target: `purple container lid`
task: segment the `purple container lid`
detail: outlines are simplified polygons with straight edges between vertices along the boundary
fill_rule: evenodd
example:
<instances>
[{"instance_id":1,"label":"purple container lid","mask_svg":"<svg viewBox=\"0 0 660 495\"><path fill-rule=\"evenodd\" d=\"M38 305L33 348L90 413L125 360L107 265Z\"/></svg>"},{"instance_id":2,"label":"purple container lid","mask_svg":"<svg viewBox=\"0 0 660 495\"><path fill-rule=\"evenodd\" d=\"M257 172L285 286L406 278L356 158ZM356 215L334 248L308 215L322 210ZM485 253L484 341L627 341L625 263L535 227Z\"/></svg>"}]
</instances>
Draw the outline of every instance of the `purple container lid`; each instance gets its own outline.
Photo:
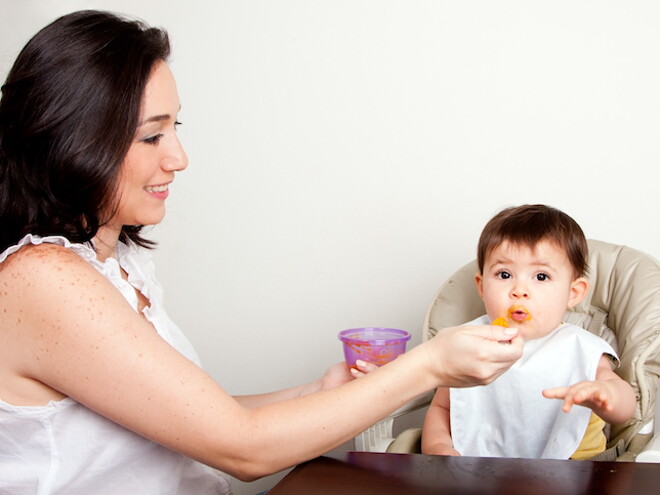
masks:
<instances>
[{"instance_id":1,"label":"purple container lid","mask_svg":"<svg viewBox=\"0 0 660 495\"><path fill-rule=\"evenodd\" d=\"M363 327L344 330L338 334L338 338L344 342L378 345L402 343L410 340L411 336L409 332L399 329L379 327Z\"/></svg>"}]
</instances>

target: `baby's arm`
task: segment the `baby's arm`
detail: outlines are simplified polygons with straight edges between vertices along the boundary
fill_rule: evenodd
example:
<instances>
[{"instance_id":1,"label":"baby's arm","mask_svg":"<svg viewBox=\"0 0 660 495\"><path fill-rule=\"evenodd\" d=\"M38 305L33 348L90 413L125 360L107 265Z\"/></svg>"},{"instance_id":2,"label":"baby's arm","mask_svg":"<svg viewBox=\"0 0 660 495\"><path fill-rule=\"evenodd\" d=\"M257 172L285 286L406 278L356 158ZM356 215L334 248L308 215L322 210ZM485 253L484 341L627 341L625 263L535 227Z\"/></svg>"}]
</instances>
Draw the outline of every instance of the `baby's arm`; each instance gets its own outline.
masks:
<instances>
[{"instance_id":1,"label":"baby's arm","mask_svg":"<svg viewBox=\"0 0 660 495\"><path fill-rule=\"evenodd\" d=\"M573 405L580 405L590 408L600 417L607 422L613 424L623 423L633 416L636 400L632 387L613 372L609 358L603 355L600 360L597 370L595 381L583 381L568 387L560 387L542 391L545 398L564 399L563 410L569 412Z\"/></svg>"},{"instance_id":2,"label":"baby's arm","mask_svg":"<svg viewBox=\"0 0 660 495\"><path fill-rule=\"evenodd\" d=\"M438 388L430 405L425 418L422 432L422 453L432 455L460 455L460 453L454 449L451 436L450 421L449 388Z\"/></svg>"}]
</instances>

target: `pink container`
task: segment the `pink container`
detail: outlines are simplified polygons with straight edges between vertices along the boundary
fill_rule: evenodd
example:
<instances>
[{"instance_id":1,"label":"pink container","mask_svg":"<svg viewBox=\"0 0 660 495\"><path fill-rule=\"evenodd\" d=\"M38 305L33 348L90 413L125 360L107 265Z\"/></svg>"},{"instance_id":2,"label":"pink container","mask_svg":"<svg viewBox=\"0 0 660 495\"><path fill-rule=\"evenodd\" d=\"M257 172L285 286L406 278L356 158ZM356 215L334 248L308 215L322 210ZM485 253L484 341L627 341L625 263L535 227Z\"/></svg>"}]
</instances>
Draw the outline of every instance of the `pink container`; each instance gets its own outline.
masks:
<instances>
[{"instance_id":1,"label":"pink container","mask_svg":"<svg viewBox=\"0 0 660 495\"><path fill-rule=\"evenodd\" d=\"M358 359L375 364L379 366L391 361L401 354L405 352L407 342L411 337L409 332L403 330L388 328L367 327L363 328L355 328L342 331L338 334L339 339L343 342L343 347L345 360L349 366L355 367L355 363Z\"/></svg>"}]
</instances>

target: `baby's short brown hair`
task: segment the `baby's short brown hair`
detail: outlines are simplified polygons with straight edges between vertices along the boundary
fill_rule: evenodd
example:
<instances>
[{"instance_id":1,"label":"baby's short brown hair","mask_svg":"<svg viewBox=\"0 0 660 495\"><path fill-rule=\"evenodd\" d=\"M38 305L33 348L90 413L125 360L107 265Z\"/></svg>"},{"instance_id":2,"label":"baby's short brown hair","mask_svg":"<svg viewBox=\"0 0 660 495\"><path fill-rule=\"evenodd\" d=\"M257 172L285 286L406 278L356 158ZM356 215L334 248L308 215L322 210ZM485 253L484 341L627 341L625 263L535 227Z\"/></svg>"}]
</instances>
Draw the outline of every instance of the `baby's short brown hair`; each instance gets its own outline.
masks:
<instances>
[{"instance_id":1,"label":"baby's short brown hair","mask_svg":"<svg viewBox=\"0 0 660 495\"><path fill-rule=\"evenodd\" d=\"M504 209L497 214L487 223L482 232L478 243L477 256L479 269L482 274L486 256L505 241L518 245L526 246L533 249L539 242L547 240L564 249L573 268L575 278L585 276L588 270L587 260L588 250L587 241L581 228L573 218L559 210L549 206L536 204L538 205L523 205Z\"/></svg>"}]
</instances>

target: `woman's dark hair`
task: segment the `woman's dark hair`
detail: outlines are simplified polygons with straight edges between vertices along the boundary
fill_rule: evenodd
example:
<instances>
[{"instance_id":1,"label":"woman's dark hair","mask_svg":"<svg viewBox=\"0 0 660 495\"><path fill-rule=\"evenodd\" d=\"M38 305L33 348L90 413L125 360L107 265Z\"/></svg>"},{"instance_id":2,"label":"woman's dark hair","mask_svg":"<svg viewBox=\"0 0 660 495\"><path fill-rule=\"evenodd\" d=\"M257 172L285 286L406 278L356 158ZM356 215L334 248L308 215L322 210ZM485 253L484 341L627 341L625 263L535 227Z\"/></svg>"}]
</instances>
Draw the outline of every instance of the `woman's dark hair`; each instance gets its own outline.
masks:
<instances>
[{"instance_id":1,"label":"woman's dark hair","mask_svg":"<svg viewBox=\"0 0 660 495\"><path fill-rule=\"evenodd\" d=\"M61 235L73 242L90 242L101 225L109 220L116 207L115 197L120 169L137 128L145 86L155 64L167 60L170 50L168 35L164 30L149 27L138 21L99 11L79 11L59 18L36 34L20 52L3 86L0 104L0 252L30 233L42 236ZM119 239L150 248L154 243L140 236L141 226L125 226Z\"/></svg>"},{"instance_id":2,"label":"woman's dark hair","mask_svg":"<svg viewBox=\"0 0 660 495\"><path fill-rule=\"evenodd\" d=\"M534 249L540 241L550 241L560 248L564 249L573 268L575 278L586 275L588 268L587 260L588 252L588 245L582 230L575 220L560 210L544 205L523 205L504 209L497 214L487 223L482 232L478 243L477 256L479 271L483 272L486 257L495 249L505 241Z\"/></svg>"}]
</instances>

